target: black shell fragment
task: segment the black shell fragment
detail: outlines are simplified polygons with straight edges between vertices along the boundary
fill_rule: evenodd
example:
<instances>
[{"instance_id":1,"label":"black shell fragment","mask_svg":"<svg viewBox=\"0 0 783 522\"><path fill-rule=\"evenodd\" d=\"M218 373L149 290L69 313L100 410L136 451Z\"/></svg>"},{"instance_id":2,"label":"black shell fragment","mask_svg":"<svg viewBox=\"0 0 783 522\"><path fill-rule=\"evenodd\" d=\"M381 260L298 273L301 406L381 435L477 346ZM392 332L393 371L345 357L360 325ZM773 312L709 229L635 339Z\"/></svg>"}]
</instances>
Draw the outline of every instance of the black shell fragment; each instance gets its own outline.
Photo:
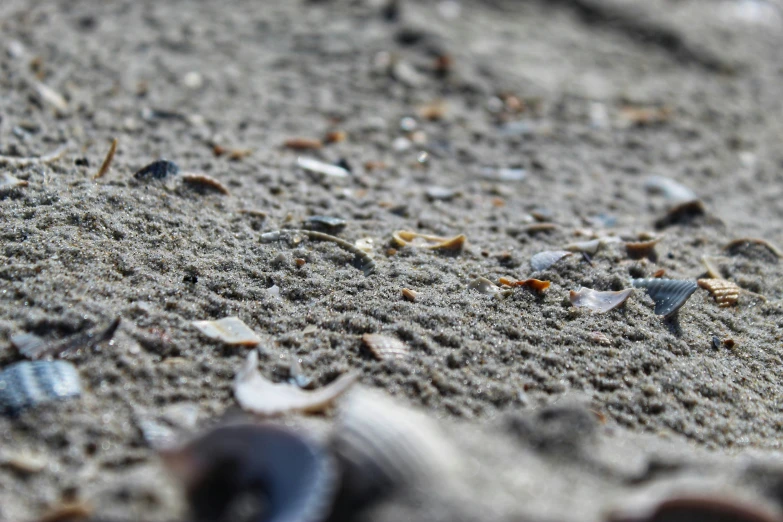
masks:
<instances>
[{"instance_id":1,"label":"black shell fragment","mask_svg":"<svg viewBox=\"0 0 783 522\"><path fill-rule=\"evenodd\" d=\"M153 179L162 179L170 175L174 175L178 174L180 170L177 164L173 162L165 160L158 160L144 167L134 174L135 178L140 180Z\"/></svg>"},{"instance_id":2,"label":"black shell fragment","mask_svg":"<svg viewBox=\"0 0 783 522\"><path fill-rule=\"evenodd\" d=\"M76 369L71 363L64 361L37 361L29 362L25 361L10 365L0 373L0 412L9 415L15 415L23 410L43 403L70 398L77 397L81 394L81 388L79 376Z\"/></svg>"},{"instance_id":3,"label":"black shell fragment","mask_svg":"<svg viewBox=\"0 0 783 522\"><path fill-rule=\"evenodd\" d=\"M314 230L318 230L331 233L335 233L340 231L346 227L347 221L343 218L319 215L315 215L306 219L304 223L304 228Z\"/></svg>"},{"instance_id":4,"label":"black shell fragment","mask_svg":"<svg viewBox=\"0 0 783 522\"><path fill-rule=\"evenodd\" d=\"M658 315L662 315L668 318L675 314L685 303L698 287L696 281L682 280L677 280L654 278L647 279L632 279L632 286L639 288L644 288L655 303L654 313Z\"/></svg>"},{"instance_id":5,"label":"black shell fragment","mask_svg":"<svg viewBox=\"0 0 783 522\"><path fill-rule=\"evenodd\" d=\"M193 517L200 521L232 520L232 508L236 509L238 501L256 500L251 506L260 511L260 516L243 518L267 522L318 522L326 519L330 513L337 482L333 461L318 444L287 428L269 424L263 425L243 424L216 428L181 449L162 455L176 469L178 461L188 463L183 469L191 470L183 476Z\"/></svg>"}]
</instances>

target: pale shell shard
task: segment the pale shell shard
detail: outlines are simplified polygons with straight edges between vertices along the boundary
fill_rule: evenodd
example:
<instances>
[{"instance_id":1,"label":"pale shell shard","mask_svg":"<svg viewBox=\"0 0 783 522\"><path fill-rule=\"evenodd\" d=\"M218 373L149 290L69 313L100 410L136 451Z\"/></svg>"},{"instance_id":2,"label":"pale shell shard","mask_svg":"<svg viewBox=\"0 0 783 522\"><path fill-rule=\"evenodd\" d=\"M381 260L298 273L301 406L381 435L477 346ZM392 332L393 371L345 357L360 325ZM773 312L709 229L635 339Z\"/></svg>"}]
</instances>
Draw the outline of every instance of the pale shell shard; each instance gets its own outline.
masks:
<instances>
[{"instance_id":1,"label":"pale shell shard","mask_svg":"<svg viewBox=\"0 0 783 522\"><path fill-rule=\"evenodd\" d=\"M272 522L321 522L327 518L331 509L338 482L334 462L320 443L286 427L268 424L239 424L217 427L180 448L174 448L161 452L164 463L184 484L191 511L200 520L234 520L237 504L247 500L245 495L256 494L263 498L263 505L248 505L257 510L242 519Z\"/></svg>"},{"instance_id":2,"label":"pale shell shard","mask_svg":"<svg viewBox=\"0 0 783 522\"><path fill-rule=\"evenodd\" d=\"M723 279L699 279L697 282L698 286L708 291L713 297L720 307L728 307L737 304L739 297L740 287L736 284L730 281Z\"/></svg>"},{"instance_id":3,"label":"pale shell shard","mask_svg":"<svg viewBox=\"0 0 783 522\"><path fill-rule=\"evenodd\" d=\"M251 329L237 317L231 316L215 321L210 320L194 321L192 323L202 334L212 339L221 341L229 345L252 346L259 344L261 340L252 329Z\"/></svg>"},{"instance_id":4,"label":"pale shell shard","mask_svg":"<svg viewBox=\"0 0 783 522\"><path fill-rule=\"evenodd\" d=\"M77 370L71 363L64 361L25 361L10 365L0 373L0 411L6 414L15 415L25 409L45 403L77 397L81 394L81 385Z\"/></svg>"},{"instance_id":5,"label":"pale shell shard","mask_svg":"<svg viewBox=\"0 0 783 522\"><path fill-rule=\"evenodd\" d=\"M546 270L565 257L573 255L571 251L561 250L559 251L546 251L538 253L531 257L530 264L534 271L539 271Z\"/></svg>"},{"instance_id":6,"label":"pale shell shard","mask_svg":"<svg viewBox=\"0 0 783 522\"><path fill-rule=\"evenodd\" d=\"M696 290L698 286L695 281L664 279L632 279L632 285L637 288L644 288L655 303L654 312L657 315L662 315L667 318L673 316L685 303L688 299Z\"/></svg>"},{"instance_id":7,"label":"pale shell shard","mask_svg":"<svg viewBox=\"0 0 783 522\"><path fill-rule=\"evenodd\" d=\"M603 244L603 239L594 239L592 240L572 243L563 247L564 250L572 252L583 252L592 255L594 255Z\"/></svg>"},{"instance_id":8,"label":"pale shell shard","mask_svg":"<svg viewBox=\"0 0 783 522\"><path fill-rule=\"evenodd\" d=\"M336 178L347 178L350 174L345 168L327 163L311 158L303 157L299 157L296 161L297 166L308 172L319 174L329 177Z\"/></svg>"},{"instance_id":9,"label":"pale shell shard","mask_svg":"<svg viewBox=\"0 0 783 522\"><path fill-rule=\"evenodd\" d=\"M398 339L388 336L380 334L363 334L362 340L370 353L378 360L395 359L403 359L409 356L409 349L407 345Z\"/></svg>"},{"instance_id":10,"label":"pale shell shard","mask_svg":"<svg viewBox=\"0 0 783 522\"><path fill-rule=\"evenodd\" d=\"M349 395L338 411L338 420L331 445L343 472L342 494L354 502L360 503L372 501L390 495L403 488L416 488L429 481L448 482L450 478L459 475L462 465L460 456L432 421L423 414L403 407L382 394L368 390L362 390Z\"/></svg>"},{"instance_id":11,"label":"pale shell shard","mask_svg":"<svg viewBox=\"0 0 783 522\"><path fill-rule=\"evenodd\" d=\"M7 172L3 172L0 176L0 192L10 190L16 188L28 186L28 182L24 180L19 179Z\"/></svg>"},{"instance_id":12,"label":"pale shell shard","mask_svg":"<svg viewBox=\"0 0 783 522\"><path fill-rule=\"evenodd\" d=\"M477 277L468 284L468 288L479 292L486 295L495 295L500 292L500 288L491 281L483 277Z\"/></svg>"},{"instance_id":13,"label":"pale shell shard","mask_svg":"<svg viewBox=\"0 0 783 522\"><path fill-rule=\"evenodd\" d=\"M393 231L393 240L396 245L401 247L406 246L421 247L436 250L444 250L457 251L462 250L467 239L465 235L461 234L450 238L425 234L405 230Z\"/></svg>"},{"instance_id":14,"label":"pale shell shard","mask_svg":"<svg viewBox=\"0 0 783 522\"><path fill-rule=\"evenodd\" d=\"M712 279L722 279L724 278L719 267L717 258L708 256L703 256L701 260L705 267L707 272L708 277Z\"/></svg>"},{"instance_id":15,"label":"pale shell shard","mask_svg":"<svg viewBox=\"0 0 783 522\"><path fill-rule=\"evenodd\" d=\"M626 301L633 291L633 288L615 292L611 291L598 291L583 287L576 291L570 291L570 300L573 306L579 308L587 308L598 313L604 313L620 306Z\"/></svg>"},{"instance_id":16,"label":"pale shell shard","mask_svg":"<svg viewBox=\"0 0 783 522\"><path fill-rule=\"evenodd\" d=\"M678 204L699 199L697 195L691 189L672 179L661 176L651 176L646 179L644 184L645 188L648 192L662 194L666 200L673 204Z\"/></svg>"},{"instance_id":17,"label":"pale shell shard","mask_svg":"<svg viewBox=\"0 0 783 522\"><path fill-rule=\"evenodd\" d=\"M234 386L234 395L242 409L255 414L267 417L275 416L295 412L313 413L326 410L344 393L353 385L358 378L357 374L345 374L325 387L312 391L305 391L286 383L274 383L264 378L257 370L258 355L255 350L249 354L245 363L235 377Z\"/></svg>"}]
</instances>

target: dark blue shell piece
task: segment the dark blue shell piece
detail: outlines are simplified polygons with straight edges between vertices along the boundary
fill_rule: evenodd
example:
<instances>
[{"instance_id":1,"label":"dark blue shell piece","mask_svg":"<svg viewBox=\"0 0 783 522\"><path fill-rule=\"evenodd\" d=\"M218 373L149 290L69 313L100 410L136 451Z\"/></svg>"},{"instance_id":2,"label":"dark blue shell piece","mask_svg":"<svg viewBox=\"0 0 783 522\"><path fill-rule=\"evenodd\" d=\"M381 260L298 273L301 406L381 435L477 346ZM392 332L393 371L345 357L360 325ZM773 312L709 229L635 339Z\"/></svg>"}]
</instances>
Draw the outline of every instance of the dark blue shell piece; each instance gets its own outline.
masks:
<instances>
[{"instance_id":1,"label":"dark blue shell piece","mask_svg":"<svg viewBox=\"0 0 783 522\"><path fill-rule=\"evenodd\" d=\"M142 168L142 169L135 173L134 177L137 179L162 179L170 175L177 175L180 169L177 164L173 162L165 160L160 160L152 163Z\"/></svg>"},{"instance_id":2,"label":"dark blue shell piece","mask_svg":"<svg viewBox=\"0 0 783 522\"><path fill-rule=\"evenodd\" d=\"M25 361L10 365L0 372L0 412L9 415L15 415L23 410L43 403L75 397L81 395L81 387L78 372L72 364L66 361Z\"/></svg>"}]
</instances>

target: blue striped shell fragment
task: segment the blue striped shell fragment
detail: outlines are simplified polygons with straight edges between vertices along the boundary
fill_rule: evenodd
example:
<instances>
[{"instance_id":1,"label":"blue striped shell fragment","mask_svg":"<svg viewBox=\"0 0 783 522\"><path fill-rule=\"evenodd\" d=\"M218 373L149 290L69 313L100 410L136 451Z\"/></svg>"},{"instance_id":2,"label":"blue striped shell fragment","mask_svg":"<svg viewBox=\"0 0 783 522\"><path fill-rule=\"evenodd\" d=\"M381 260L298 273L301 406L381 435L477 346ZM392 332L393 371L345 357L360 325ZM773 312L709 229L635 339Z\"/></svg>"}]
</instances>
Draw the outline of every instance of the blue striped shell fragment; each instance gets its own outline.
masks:
<instances>
[{"instance_id":1,"label":"blue striped shell fragment","mask_svg":"<svg viewBox=\"0 0 783 522\"><path fill-rule=\"evenodd\" d=\"M80 378L74 365L66 361L42 361L26 361L12 364L0 372L0 412L9 415L15 415L25 409L49 402L77 397L81 394Z\"/></svg>"},{"instance_id":2,"label":"blue striped shell fragment","mask_svg":"<svg viewBox=\"0 0 783 522\"><path fill-rule=\"evenodd\" d=\"M655 303L654 312L657 315L662 315L667 318L673 316L685 303L698 287L697 283L693 281L664 279L650 278L652 279L632 279L632 285L637 288L644 288Z\"/></svg>"}]
</instances>

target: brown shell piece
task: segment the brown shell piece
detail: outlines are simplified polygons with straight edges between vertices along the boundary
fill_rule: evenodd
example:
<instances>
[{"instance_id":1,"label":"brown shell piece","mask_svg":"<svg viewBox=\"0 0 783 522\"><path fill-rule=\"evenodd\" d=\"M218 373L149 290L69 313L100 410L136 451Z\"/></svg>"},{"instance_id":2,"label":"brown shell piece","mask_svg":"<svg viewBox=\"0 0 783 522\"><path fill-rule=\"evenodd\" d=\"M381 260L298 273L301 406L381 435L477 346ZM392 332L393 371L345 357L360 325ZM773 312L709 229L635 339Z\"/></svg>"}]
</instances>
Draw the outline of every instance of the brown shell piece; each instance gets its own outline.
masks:
<instances>
[{"instance_id":1,"label":"brown shell piece","mask_svg":"<svg viewBox=\"0 0 783 522\"><path fill-rule=\"evenodd\" d=\"M419 293L415 291L407 288L403 288L401 291L402 294L405 299L414 303Z\"/></svg>"},{"instance_id":2,"label":"brown shell piece","mask_svg":"<svg viewBox=\"0 0 783 522\"><path fill-rule=\"evenodd\" d=\"M783 251L765 239L757 238L739 238L731 241L724 246L724 250L731 252L740 248L741 247L749 244L762 246L767 249L778 258L783 258Z\"/></svg>"},{"instance_id":3,"label":"brown shell piece","mask_svg":"<svg viewBox=\"0 0 783 522\"><path fill-rule=\"evenodd\" d=\"M543 292L551 286L551 282L532 278L524 280L512 280L508 278L500 278L499 281L500 284L509 286L526 287L540 293Z\"/></svg>"},{"instance_id":4,"label":"brown shell piece","mask_svg":"<svg viewBox=\"0 0 783 522\"><path fill-rule=\"evenodd\" d=\"M83 501L75 501L61 504L46 511L38 520L38 522L74 522L80 520L86 520L92 517L94 509L90 504Z\"/></svg>"},{"instance_id":5,"label":"brown shell piece","mask_svg":"<svg viewBox=\"0 0 783 522\"><path fill-rule=\"evenodd\" d=\"M346 374L324 387L313 391L305 391L294 385L286 383L274 383L264 378L257 369L258 359L258 353L254 349L248 356L246 361L235 377L234 386L234 395L241 408L258 415L269 417L295 412L311 413L324 411L329 407L357 381L358 375L354 373Z\"/></svg>"},{"instance_id":6,"label":"brown shell piece","mask_svg":"<svg viewBox=\"0 0 783 522\"><path fill-rule=\"evenodd\" d=\"M666 214L655 221L655 225L656 229L660 229L677 224L686 224L701 216L706 215L706 208L701 200L692 200L677 205L668 210Z\"/></svg>"},{"instance_id":7,"label":"brown shell piece","mask_svg":"<svg viewBox=\"0 0 783 522\"><path fill-rule=\"evenodd\" d=\"M396 245L401 247L406 246L421 247L436 250L458 251L462 249L467 239L464 233L451 238L417 233L412 231L402 230L393 232L393 240Z\"/></svg>"},{"instance_id":8,"label":"brown shell piece","mask_svg":"<svg viewBox=\"0 0 783 522\"><path fill-rule=\"evenodd\" d=\"M639 259L646 258L652 260L658 259L655 250L655 246L659 243L662 238L658 237L644 241L628 242L625 243L626 252L631 259Z\"/></svg>"},{"instance_id":9,"label":"brown shell piece","mask_svg":"<svg viewBox=\"0 0 783 522\"><path fill-rule=\"evenodd\" d=\"M306 150L316 150L322 148L322 144L321 140L317 139L307 138L289 138L284 143L284 147L289 149L301 151Z\"/></svg>"},{"instance_id":10,"label":"brown shell piece","mask_svg":"<svg viewBox=\"0 0 783 522\"><path fill-rule=\"evenodd\" d=\"M739 297L740 287L736 284L730 281L723 279L700 279L696 281L700 287L708 291L713 297L720 307L729 307L737 304Z\"/></svg>"},{"instance_id":11,"label":"brown shell piece","mask_svg":"<svg viewBox=\"0 0 783 522\"><path fill-rule=\"evenodd\" d=\"M231 316L215 321L208 320L198 321L193 321L192 324L204 335L212 339L219 340L229 345L252 346L259 344L261 340L252 329L251 329L237 317Z\"/></svg>"},{"instance_id":12,"label":"brown shell piece","mask_svg":"<svg viewBox=\"0 0 783 522\"><path fill-rule=\"evenodd\" d=\"M225 195L230 195L229 189L218 180L210 176L204 174L186 173L182 175L183 182L196 186L203 187L215 190Z\"/></svg>"},{"instance_id":13,"label":"brown shell piece","mask_svg":"<svg viewBox=\"0 0 783 522\"><path fill-rule=\"evenodd\" d=\"M396 359L403 359L409 355L409 349L406 344L396 338L380 334L363 334L362 340L367 349L377 360Z\"/></svg>"},{"instance_id":14,"label":"brown shell piece","mask_svg":"<svg viewBox=\"0 0 783 522\"><path fill-rule=\"evenodd\" d=\"M608 291L598 291L583 287L578 291L570 291L570 300L573 306L579 308L584 307L598 313L604 313L622 305L634 290L631 288L616 292Z\"/></svg>"}]
</instances>

